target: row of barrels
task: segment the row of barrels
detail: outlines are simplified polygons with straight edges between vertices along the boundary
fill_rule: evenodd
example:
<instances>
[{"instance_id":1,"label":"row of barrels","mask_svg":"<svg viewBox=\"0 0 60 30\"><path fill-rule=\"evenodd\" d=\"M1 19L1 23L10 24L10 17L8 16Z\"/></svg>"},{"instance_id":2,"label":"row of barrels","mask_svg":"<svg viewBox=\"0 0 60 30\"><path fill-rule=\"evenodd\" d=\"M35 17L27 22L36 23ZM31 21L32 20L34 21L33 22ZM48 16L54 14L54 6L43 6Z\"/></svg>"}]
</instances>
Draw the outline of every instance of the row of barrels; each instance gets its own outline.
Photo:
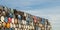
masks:
<instances>
[{"instance_id":1,"label":"row of barrels","mask_svg":"<svg viewBox=\"0 0 60 30\"><path fill-rule=\"evenodd\" d=\"M20 11L15 9L7 8L8 7L0 6L0 29L4 28L7 29L7 28L11 30L17 30L20 29L21 30L22 29L22 30L39 30L39 28L42 28L40 30L42 30L42 29L45 30L51 24L48 22L48 19L45 19L45 18L41 18L37 16L35 16L25 12ZM38 26L38 27L35 26ZM38 27L40 27L38 28ZM43 28L44 27L44 28ZM11 29L10 28L11 28ZM12 29L13 28L13 29ZM50 29L50 28L49 29Z\"/></svg>"}]
</instances>

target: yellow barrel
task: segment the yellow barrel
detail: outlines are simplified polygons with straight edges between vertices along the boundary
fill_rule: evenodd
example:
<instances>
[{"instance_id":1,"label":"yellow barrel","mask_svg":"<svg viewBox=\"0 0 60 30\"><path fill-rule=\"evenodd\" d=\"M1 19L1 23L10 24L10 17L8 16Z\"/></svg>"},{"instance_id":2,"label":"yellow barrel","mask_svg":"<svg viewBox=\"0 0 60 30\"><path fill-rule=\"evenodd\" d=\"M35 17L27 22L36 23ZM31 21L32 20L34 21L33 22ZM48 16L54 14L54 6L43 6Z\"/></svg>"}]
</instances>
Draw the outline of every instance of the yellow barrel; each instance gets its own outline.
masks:
<instances>
[{"instance_id":1,"label":"yellow barrel","mask_svg":"<svg viewBox=\"0 0 60 30\"><path fill-rule=\"evenodd\" d=\"M7 23L6 26L8 28L10 28L10 23Z\"/></svg>"}]
</instances>

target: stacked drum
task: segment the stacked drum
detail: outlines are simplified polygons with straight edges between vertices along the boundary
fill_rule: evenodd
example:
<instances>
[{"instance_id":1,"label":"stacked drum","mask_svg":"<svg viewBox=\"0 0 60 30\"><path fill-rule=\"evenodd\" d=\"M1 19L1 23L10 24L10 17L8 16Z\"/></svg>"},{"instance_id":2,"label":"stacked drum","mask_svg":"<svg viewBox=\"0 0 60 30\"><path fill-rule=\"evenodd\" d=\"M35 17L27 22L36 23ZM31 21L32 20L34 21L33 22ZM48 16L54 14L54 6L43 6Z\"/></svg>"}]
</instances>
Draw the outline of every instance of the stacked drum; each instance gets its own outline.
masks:
<instances>
[{"instance_id":1,"label":"stacked drum","mask_svg":"<svg viewBox=\"0 0 60 30\"><path fill-rule=\"evenodd\" d=\"M37 16L32 15L21 11L19 11L15 9L8 8L3 6L0 6L0 30L50 30L51 28L51 26L47 19L41 18Z\"/></svg>"}]
</instances>

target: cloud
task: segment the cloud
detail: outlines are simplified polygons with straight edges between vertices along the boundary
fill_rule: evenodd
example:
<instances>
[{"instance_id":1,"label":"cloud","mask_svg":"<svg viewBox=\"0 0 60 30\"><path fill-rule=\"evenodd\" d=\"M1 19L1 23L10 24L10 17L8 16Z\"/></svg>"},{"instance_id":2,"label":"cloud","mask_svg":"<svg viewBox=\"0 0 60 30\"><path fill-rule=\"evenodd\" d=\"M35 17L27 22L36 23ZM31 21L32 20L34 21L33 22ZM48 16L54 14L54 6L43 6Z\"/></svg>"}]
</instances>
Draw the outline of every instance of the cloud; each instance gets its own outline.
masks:
<instances>
[{"instance_id":1,"label":"cloud","mask_svg":"<svg viewBox=\"0 0 60 30\"><path fill-rule=\"evenodd\" d=\"M34 15L38 15L38 16L42 14L42 15L46 14L44 15L52 15L50 14L55 15L56 15L60 14L59 11L60 13L60 6L55 6L57 7L47 8L43 9L39 9L29 10L21 10L29 13L30 13Z\"/></svg>"},{"instance_id":2,"label":"cloud","mask_svg":"<svg viewBox=\"0 0 60 30\"><path fill-rule=\"evenodd\" d=\"M32 10L36 9L40 9L52 7L56 6L60 6L60 0L4 0L0 0L1 1L0 4L1 5L2 5L12 8L22 10L31 10L34 9Z\"/></svg>"}]
</instances>

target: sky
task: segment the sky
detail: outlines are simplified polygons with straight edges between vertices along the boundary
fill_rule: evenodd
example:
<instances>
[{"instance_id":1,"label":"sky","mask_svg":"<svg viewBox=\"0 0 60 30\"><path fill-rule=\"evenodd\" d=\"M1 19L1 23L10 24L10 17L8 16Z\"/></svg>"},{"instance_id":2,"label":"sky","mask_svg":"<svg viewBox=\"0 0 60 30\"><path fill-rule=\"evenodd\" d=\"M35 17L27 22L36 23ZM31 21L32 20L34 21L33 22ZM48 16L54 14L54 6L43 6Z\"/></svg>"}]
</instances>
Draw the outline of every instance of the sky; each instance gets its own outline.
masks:
<instances>
[{"instance_id":1,"label":"sky","mask_svg":"<svg viewBox=\"0 0 60 30\"><path fill-rule=\"evenodd\" d=\"M15 9L26 12L31 14L37 16L44 18L49 19L49 22L51 22L52 28L52 30L59 30L60 26L60 0L0 0L0 5L6 6L6 7L10 8Z\"/></svg>"}]
</instances>

